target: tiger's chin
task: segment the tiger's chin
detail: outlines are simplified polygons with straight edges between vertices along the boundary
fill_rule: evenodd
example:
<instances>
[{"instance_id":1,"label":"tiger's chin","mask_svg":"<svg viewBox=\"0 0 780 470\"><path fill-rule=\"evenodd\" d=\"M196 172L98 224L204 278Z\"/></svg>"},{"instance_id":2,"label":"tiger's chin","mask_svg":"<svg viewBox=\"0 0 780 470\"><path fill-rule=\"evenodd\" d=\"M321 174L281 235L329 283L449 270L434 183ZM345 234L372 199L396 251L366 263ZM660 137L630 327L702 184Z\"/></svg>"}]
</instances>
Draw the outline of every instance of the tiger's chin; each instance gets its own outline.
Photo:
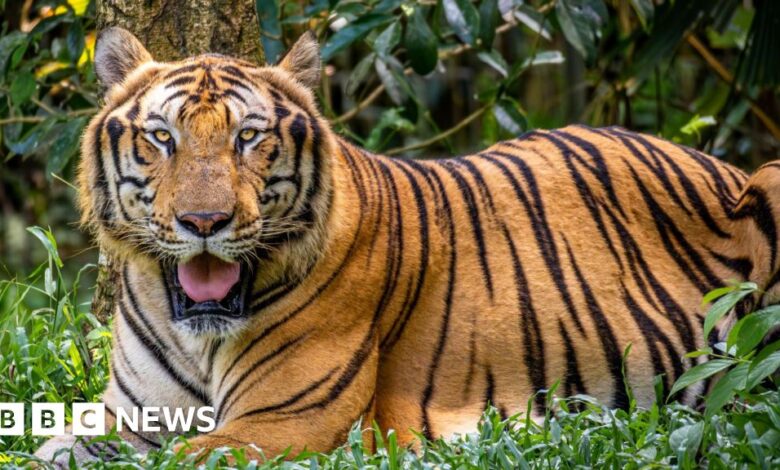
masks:
<instances>
[{"instance_id":1,"label":"tiger's chin","mask_svg":"<svg viewBox=\"0 0 780 470\"><path fill-rule=\"evenodd\" d=\"M208 254L204 253L185 263L176 264L172 263L164 264L163 269L165 282L171 304L172 315L171 320L175 327L187 334L205 337L224 337L238 334L248 322L250 314L249 302L254 270L247 262L225 263ZM194 269L186 265L195 264L199 269Z\"/></svg>"}]
</instances>

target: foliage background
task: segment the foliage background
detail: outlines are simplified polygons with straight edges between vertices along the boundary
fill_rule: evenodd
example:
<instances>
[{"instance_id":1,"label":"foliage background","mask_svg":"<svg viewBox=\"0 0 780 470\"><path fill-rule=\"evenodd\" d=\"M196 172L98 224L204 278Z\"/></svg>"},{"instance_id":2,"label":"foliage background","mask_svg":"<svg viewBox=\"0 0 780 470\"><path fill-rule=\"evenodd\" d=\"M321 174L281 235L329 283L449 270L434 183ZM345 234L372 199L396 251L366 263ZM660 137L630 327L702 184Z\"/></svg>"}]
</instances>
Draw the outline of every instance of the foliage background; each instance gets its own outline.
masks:
<instances>
[{"instance_id":1,"label":"foliage background","mask_svg":"<svg viewBox=\"0 0 780 470\"><path fill-rule=\"evenodd\" d=\"M420 157L468 153L530 129L581 123L597 126L616 125L655 134L702 149L748 170L776 157L780 139L778 86L780 75L777 47L780 42L780 2L765 0L319 0L312 2L256 0L263 44L270 63L274 63L304 30L314 30L320 39L325 67L320 91L321 106L338 131L374 151ZM95 260L97 253L76 227L72 182L80 132L99 104L91 60L95 40L93 0L0 0L3 16L0 46L0 263L6 277L30 270L46 257L24 229L30 225L51 226L65 259L77 259L73 267Z\"/></svg>"}]
</instances>

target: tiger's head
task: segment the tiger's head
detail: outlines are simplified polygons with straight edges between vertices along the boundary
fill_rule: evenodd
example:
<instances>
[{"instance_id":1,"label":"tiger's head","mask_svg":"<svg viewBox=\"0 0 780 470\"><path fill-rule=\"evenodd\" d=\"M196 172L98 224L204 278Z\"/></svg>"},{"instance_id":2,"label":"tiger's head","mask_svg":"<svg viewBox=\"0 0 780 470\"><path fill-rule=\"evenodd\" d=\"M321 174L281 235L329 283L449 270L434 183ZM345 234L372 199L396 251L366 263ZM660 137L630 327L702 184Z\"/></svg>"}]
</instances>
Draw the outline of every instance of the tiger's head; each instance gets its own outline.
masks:
<instances>
[{"instance_id":1,"label":"tiger's head","mask_svg":"<svg viewBox=\"0 0 780 470\"><path fill-rule=\"evenodd\" d=\"M95 229L100 242L118 257L149 261L160 270L170 294L174 322L193 332L225 332L242 323L247 317L248 292L259 269L273 276L293 276L310 264L327 212L331 182L327 157L333 144L330 130L318 113L312 89L318 84L320 69L318 46L312 33L302 36L277 66L259 67L248 62L219 55L203 55L172 63L156 62L136 38L126 30L111 27L100 35L95 52L95 70L106 91L104 108L89 124L83 140L79 179L82 220Z\"/></svg>"}]
</instances>

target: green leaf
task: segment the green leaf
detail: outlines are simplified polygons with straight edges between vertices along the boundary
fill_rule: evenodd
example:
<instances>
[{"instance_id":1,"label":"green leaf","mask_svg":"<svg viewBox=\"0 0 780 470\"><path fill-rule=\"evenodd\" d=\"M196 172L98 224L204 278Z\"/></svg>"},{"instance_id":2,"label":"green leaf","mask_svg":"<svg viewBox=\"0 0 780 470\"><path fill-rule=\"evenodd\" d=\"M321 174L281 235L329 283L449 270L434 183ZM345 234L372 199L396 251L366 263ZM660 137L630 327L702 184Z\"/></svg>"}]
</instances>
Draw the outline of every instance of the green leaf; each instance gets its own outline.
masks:
<instances>
[{"instance_id":1,"label":"green leaf","mask_svg":"<svg viewBox=\"0 0 780 470\"><path fill-rule=\"evenodd\" d=\"M750 365L749 361L738 365L721 378L717 382L708 395L705 401L706 405L706 416L709 417L714 413L721 409L735 394L739 390L744 389Z\"/></svg>"},{"instance_id":2,"label":"green leaf","mask_svg":"<svg viewBox=\"0 0 780 470\"><path fill-rule=\"evenodd\" d=\"M601 37L601 32L608 19L608 13L603 0L557 0L555 9L557 17L566 40L575 48L586 61L591 62L595 59L598 43Z\"/></svg>"},{"instance_id":3,"label":"green leaf","mask_svg":"<svg viewBox=\"0 0 780 470\"><path fill-rule=\"evenodd\" d=\"M29 34L34 40L38 40L44 35L64 22L68 22L73 19L72 14L65 14L63 15L55 15L47 17L36 23L35 25Z\"/></svg>"},{"instance_id":4,"label":"green leaf","mask_svg":"<svg viewBox=\"0 0 780 470\"><path fill-rule=\"evenodd\" d=\"M448 22L460 40L465 43L470 45L475 46L479 37L479 27L480 23L479 14L477 10L469 0L443 0L444 13Z\"/></svg>"},{"instance_id":5,"label":"green leaf","mask_svg":"<svg viewBox=\"0 0 780 470\"><path fill-rule=\"evenodd\" d=\"M279 4L278 0L256 0L256 8L261 34L261 40L265 56L266 62L271 65L276 64L281 57L284 51L284 45L281 41L282 34L281 25L279 17Z\"/></svg>"},{"instance_id":6,"label":"green leaf","mask_svg":"<svg viewBox=\"0 0 780 470\"><path fill-rule=\"evenodd\" d=\"M497 0L483 0L479 8L479 17L480 21L479 30L479 35L481 46L486 49L490 50L494 41L496 29L498 26L500 19L500 14Z\"/></svg>"},{"instance_id":7,"label":"green leaf","mask_svg":"<svg viewBox=\"0 0 780 470\"><path fill-rule=\"evenodd\" d=\"M49 255L59 268L63 268L63 264L60 258L58 251L56 240L50 231L37 226L36 226L26 228L28 232L32 233L35 237L39 239L46 249Z\"/></svg>"},{"instance_id":8,"label":"green leaf","mask_svg":"<svg viewBox=\"0 0 780 470\"><path fill-rule=\"evenodd\" d=\"M533 66L544 65L554 65L563 63L565 59L563 55L558 51L544 51L537 53L533 58L528 58L521 62L516 62L513 66L505 83L507 87L520 77L524 71Z\"/></svg>"},{"instance_id":9,"label":"green leaf","mask_svg":"<svg viewBox=\"0 0 780 470\"><path fill-rule=\"evenodd\" d=\"M360 60L352 72L347 79L345 89L346 94L353 97L361 83L363 83L368 75L374 64L376 57L376 53L370 53Z\"/></svg>"},{"instance_id":10,"label":"green leaf","mask_svg":"<svg viewBox=\"0 0 780 470\"><path fill-rule=\"evenodd\" d=\"M85 45L85 40L84 31L81 22L77 21L70 24L66 40L66 45L70 59L74 63L78 61L81 55Z\"/></svg>"},{"instance_id":11,"label":"green leaf","mask_svg":"<svg viewBox=\"0 0 780 470\"><path fill-rule=\"evenodd\" d=\"M745 386L745 390L751 390L761 383L765 379L777 371L780 367L780 351L777 350L765 356L760 357L756 357L752 360L752 364L749 371Z\"/></svg>"},{"instance_id":12,"label":"green leaf","mask_svg":"<svg viewBox=\"0 0 780 470\"><path fill-rule=\"evenodd\" d=\"M693 367L680 376L678 380L674 384L668 395L671 396L693 384L701 381L716 374L732 365L736 362L731 359L714 359Z\"/></svg>"},{"instance_id":13,"label":"green leaf","mask_svg":"<svg viewBox=\"0 0 780 470\"><path fill-rule=\"evenodd\" d=\"M16 154L24 155L28 155L38 150L44 143L44 136L48 135L50 129L55 125L55 118L49 118L30 129L19 139L12 139L6 134L5 144L10 150Z\"/></svg>"},{"instance_id":14,"label":"green leaf","mask_svg":"<svg viewBox=\"0 0 780 470\"><path fill-rule=\"evenodd\" d=\"M375 61L375 68L380 79L385 86L387 92L393 102L399 105L403 104L406 97L411 93L411 87L406 81L403 71L403 66L394 57L390 56L383 60L380 59Z\"/></svg>"},{"instance_id":15,"label":"green leaf","mask_svg":"<svg viewBox=\"0 0 780 470\"><path fill-rule=\"evenodd\" d=\"M686 425L674 430L669 436L669 445L672 449L683 453L689 459L694 458L701 443L704 431L704 422L696 422L698 423Z\"/></svg>"},{"instance_id":16,"label":"green leaf","mask_svg":"<svg viewBox=\"0 0 780 470\"><path fill-rule=\"evenodd\" d=\"M482 51L477 54L479 59L483 62L490 66L501 74L505 79L508 75L508 65L504 58L496 49L489 51Z\"/></svg>"},{"instance_id":17,"label":"green leaf","mask_svg":"<svg viewBox=\"0 0 780 470\"><path fill-rule=\"evenodd\" d=\"M59 174L74 155L78 152L80 137L88 118L86 117L80 117L67 122L58 129L59 137L50 148L47 161L46 172L47 178L51 178L52 173Z\"/></svg>"},{"instance_id":18,"label":"green leaf","mask_svg":"<svg viewBox=\"0 0 780 470\"><path fill-rule=\"evenodd\" d=\"M652 0L631 0L631 4L642 26L645 30L649 30L649 24L653 18L655 8Z\"/></svg>"},{"instance_id":19,"label":"green leaf","mask_svg":"<svg viewBox=\"0 0 780 470\"><path fill-rule=\"evenodd\" d=\"M780 325L780 305L771 305L753 313L747 315L738 321L733 327L728 339L728 350L734 344L737 348L737 354L744 355L753 350L763 339L769 331Z\"/></svg>"},{"instance_id":20,"label":"green leaf","mask_svg":"<svg viewBox=\"0 0 780 470\"><path fill-rule=\"evenodd\" d=\"M18 31L12 31L0 37L0 76L5 74L8 62L15 50L21 46L26 46L28 39L27 35Z\"/></svg>"},{"instance_id":21,"label":"green leaf","mask_svg":"<svg viewBox=\"0 0 780 470\"><path fill-rule=\"evenodd\" d=\"M345 26L330 38L326 42L322 48L321 53L322 60L325 62L329 61L336 53L342 50L367 34L373 29L383 25L392 20L394 18L388 15L370 13Z\"/></svg>"},{"instance_id":22,"label":"green leaf","mask_svg":"<svg viewBox=\"0 0 780 470\"><path fill-rule=\"evenodd\" d=\"M400 41L401 33L401 27L399 22L393 22L379 34L374 42L373 47L374 51L381 57L386 57L391 54L392 50L397 46Z\"/></svg>"},{"instance_id":23,"label":"green leaf","mask_svg":"<svg viewBox=\"0 0 780 470\"><path fill-rule=\"evenodd\" d=\"M28 72L22 72L17 75L11 84L10 93L11 98L14 104L18 106L27 102L33 95L36 89L36 80L32 73Z\"/></svg>"},{"instance_id":24,"label":"green leaf","mask_svg":"<svg viewBox=\"0 0 780 470\"><path fill-rule=\"evenodd\" d=\"M563 63L565 59L563 55L560 51L552 50L550 51L543 51L538 53L532 58L524 60L521 67L525 68L541 65L555 65Z\"/></svg>"},{"instance_id":25,"label":"green leaf","mask_svg":"<svg viewBox=\"0 0 780 470\"><path fill-rule=\"evenodd\" d=\"M373 11L377 13L389 13L394 10L400 6L403 6L401 0L380 0L373 5Z\"/></svg>"},{"instance_id":26,"label":"green leaf","mask_svg":"<svg viewBox=\"0 0 780 470\"><path fill-rule=\"evenodd\" d=\"M526 26L535 34L537 34L547 40L551 40L552 34L545 24L546 22L546 17L534 9L527 5L521 5L514 11L514 16L518 21Z\"/></svg>"},{"instance_id":27,"label":"green leaf","mask_svg":"<svg viewBox=\"0 0 780 470\"><path fill-rule=\"evenodd\" d=\"M680 130L683 134L690 135L694 135L698 138L700 138L700 134L703 129L713 126L717 124L717 122L713 116L699 116L697 113L690 121L683 126Z\"/></svg>"},{"instance_id":28,"label":"green leaf","mask_svg":"<svg viewBox=\"0 0 780 470\"><path fill-rule=\"evenodd\" d=\"M373 128L366 142L366 147L370 150L374 151L381 150L384 146L388 131L393 133L400 132L410 132L414 131L415 127L413 123L403 117L399 108L391 108L384 111L376 125Z\"/></svg>"},{"instance_id":29,"label":"green leaf","mask_svg":"<svg viewBox=\"0 0 780 470\"><path fill-rule=\"evenodd\" d=\"M725 315L741 300L748 295L754 292L753 286L746 286L746 289L741 288L724 295L713 304L707 313L705 318L703 330L703 337L708 338L710 333L719 320Z\"/></svg>"},{"instance_id":30,"label":"green leaf","mask_svg":"<svg viewBox=\"0 0 780 470\"><path fill-rule=\"evenodd\" d=\"M519 104L511 98L505 97L499 100L493 107L493 113L497 120L500 126L508 132L516 136L522 134L528 127L524 113L520 109Z\"/></svg>"},{"instance_id":31,"label":"green leaf","mask_svg":"<svg viewBox=\"0 0 780 470\"><path fill-rule=\"evenodd\" d=\"M712 348L708 347L706 347L706 348L690 352L685 354L684 357L687 358L694 358L699 357L704 355L708 355L713 353Z\"/></svg>"},{"instance_id":32,"label":"green leaf","mask_svg":"<svg viewBox=\"0 0 780 470\"><path fill-rule=\"evenodd\" d=\"M702 299L701 304L703 307L716 299L721 297L726 294L735 290L739 287L735 285L730 285L714 289L707 293Z\"/></svg>"},{"instance_id":33,"label":"green leaf","mask_svg":"<svg viewBox=\"0 0 780 470\"><path fill-rule=\"evenodd\" d=\"M421 75L426 75L435 69L438 59L438 43L436 37L426 22L420 7L416 7L408 19L404 39L404 46L407 50L407 54L412 68L415 72Z\"/></svg>"}]
</instances>

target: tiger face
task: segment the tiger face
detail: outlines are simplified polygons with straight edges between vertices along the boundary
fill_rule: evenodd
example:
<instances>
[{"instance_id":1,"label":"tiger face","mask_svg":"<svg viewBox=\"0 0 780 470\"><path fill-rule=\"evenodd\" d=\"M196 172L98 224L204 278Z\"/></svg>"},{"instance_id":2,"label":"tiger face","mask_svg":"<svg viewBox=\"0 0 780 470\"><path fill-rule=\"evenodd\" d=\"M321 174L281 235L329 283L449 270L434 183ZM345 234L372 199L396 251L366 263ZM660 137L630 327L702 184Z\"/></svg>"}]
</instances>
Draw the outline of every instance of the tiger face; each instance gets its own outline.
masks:
<instances>
[{"instance_id":1,"label":"tiger face","mask_svg":"<svg viewBox=\"0 0 780 470\"><path fill-rule=\"evenodd\" d=\"M104 31L95 56L96 73L108 89L105 109L91 121L84 143L80 177L83 218L95 227L104 244L125 256L144 257L157 262L170 296L173 322L190 332L223 334L238 329L248 317L247 303L255 274L262 269L285 269L285 257L295 257L296 240L302 244L315 238L327 185L327 163L322 159L323 131L310 88L318 79L320 63L314 36L304 36L277 67L258 67L243 61L209 54L175 63L156 63L135 37L120 28Z\"/></svg>"}]
</instances>

